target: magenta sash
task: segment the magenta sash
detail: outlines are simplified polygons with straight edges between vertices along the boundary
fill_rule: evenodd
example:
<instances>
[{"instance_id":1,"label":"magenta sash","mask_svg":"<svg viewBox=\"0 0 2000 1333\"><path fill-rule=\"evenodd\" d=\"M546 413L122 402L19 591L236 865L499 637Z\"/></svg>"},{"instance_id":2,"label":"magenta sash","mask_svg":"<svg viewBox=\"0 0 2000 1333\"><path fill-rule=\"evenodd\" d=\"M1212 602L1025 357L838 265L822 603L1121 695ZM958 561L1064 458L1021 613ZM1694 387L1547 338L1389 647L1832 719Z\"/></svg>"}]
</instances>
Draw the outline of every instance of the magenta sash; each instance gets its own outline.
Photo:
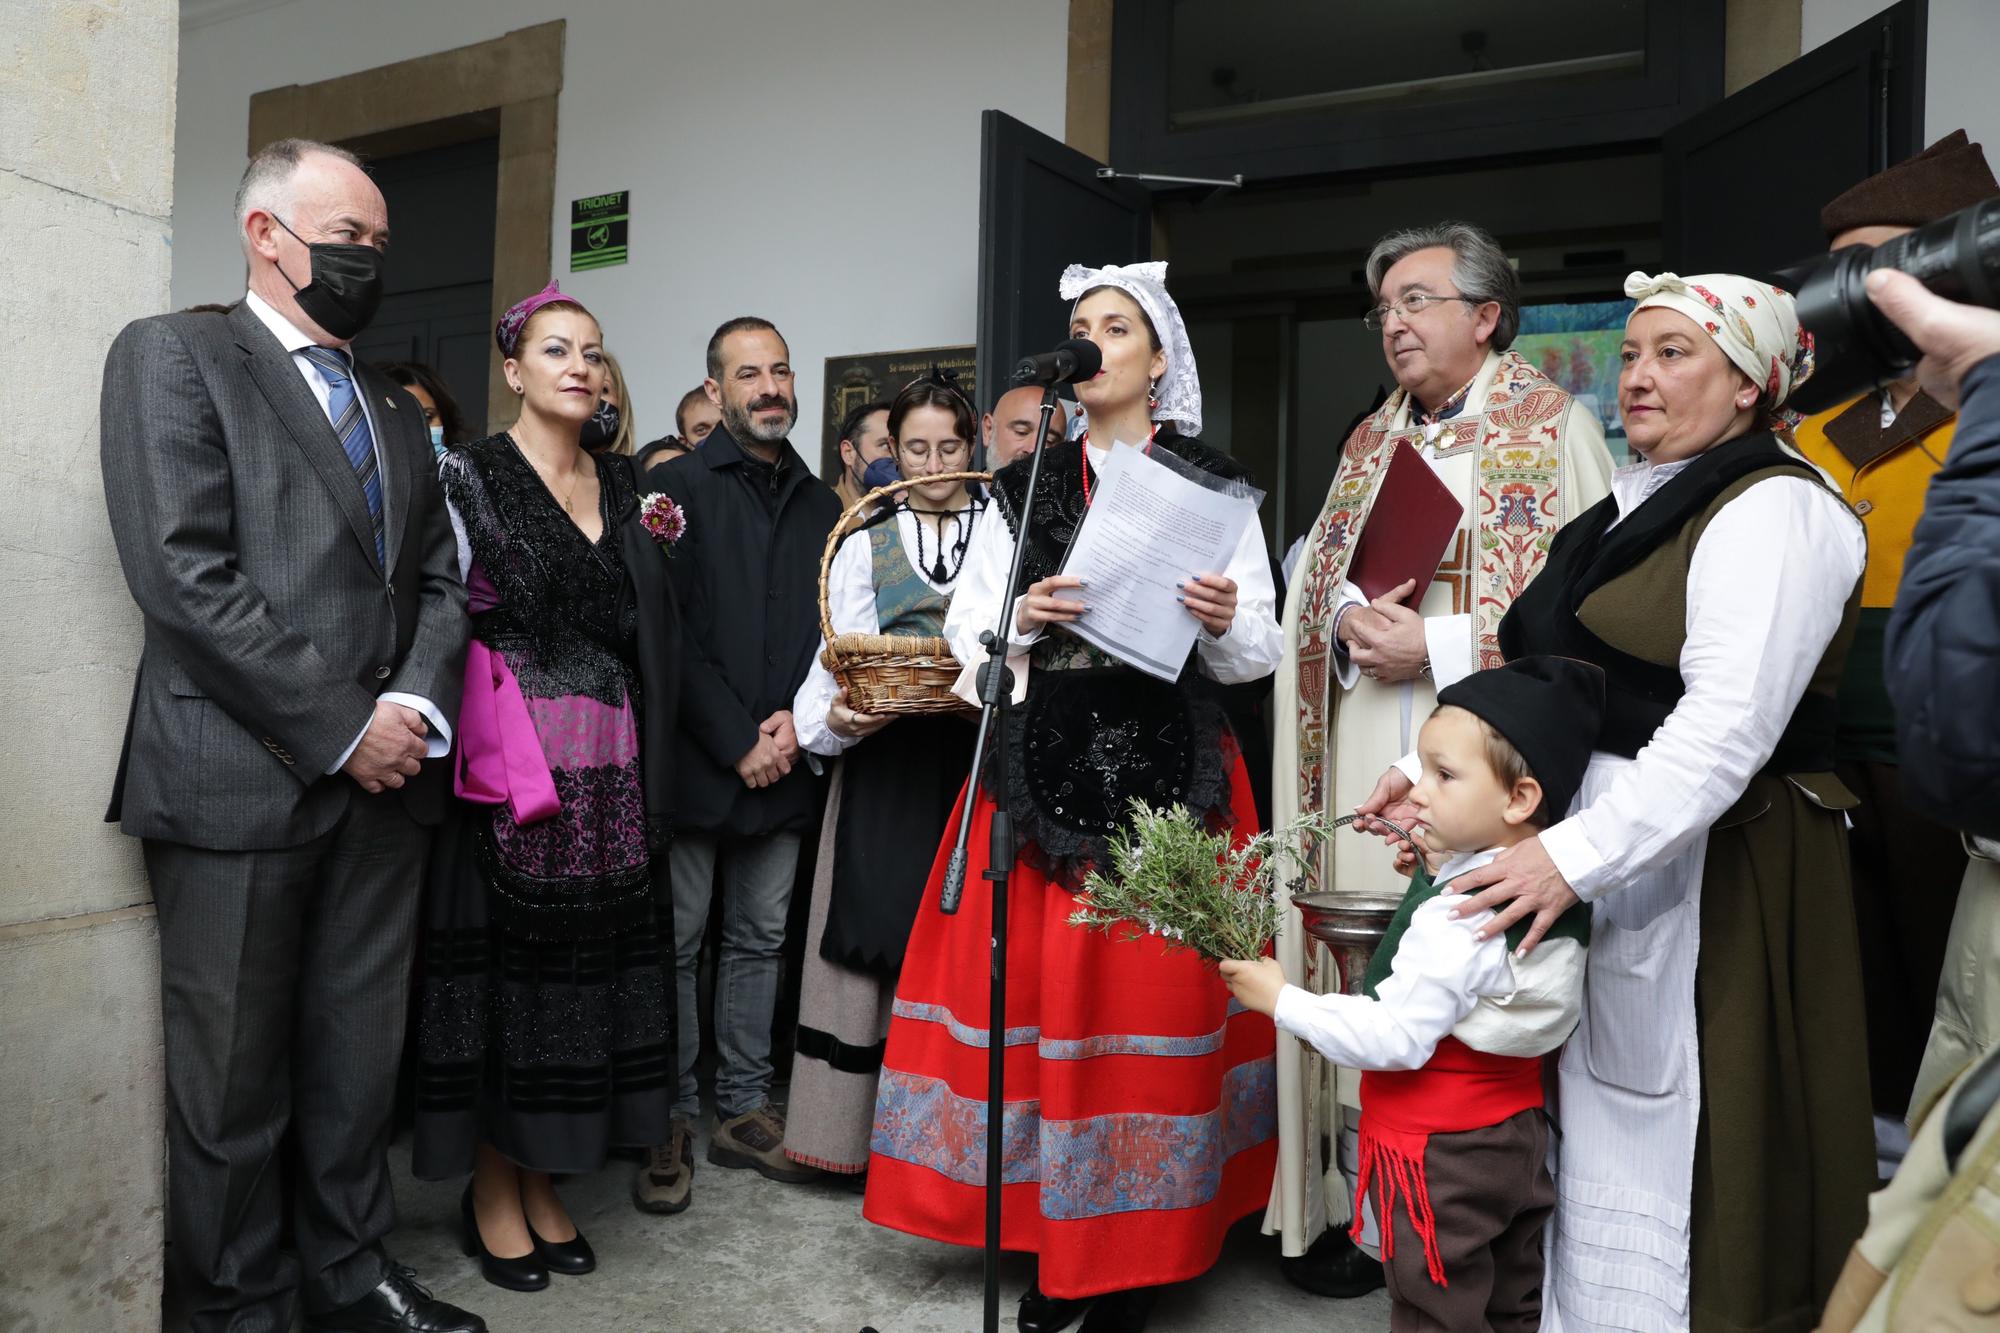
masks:
<instances>
[{"instance_id":1,"label":"magenta sash","mask_svg":"<svg viewBox=\"0 0 2000 1333\"><path fill-rule=\"evenodd\" d=\"M516 823L526 825L550 818L561 809L545 753L516 679L502 655L474 638L468 647L458 733L459 759L454 771L454 791L467 802L491 805L508 803Z\"/></svg>"}]
</instances>

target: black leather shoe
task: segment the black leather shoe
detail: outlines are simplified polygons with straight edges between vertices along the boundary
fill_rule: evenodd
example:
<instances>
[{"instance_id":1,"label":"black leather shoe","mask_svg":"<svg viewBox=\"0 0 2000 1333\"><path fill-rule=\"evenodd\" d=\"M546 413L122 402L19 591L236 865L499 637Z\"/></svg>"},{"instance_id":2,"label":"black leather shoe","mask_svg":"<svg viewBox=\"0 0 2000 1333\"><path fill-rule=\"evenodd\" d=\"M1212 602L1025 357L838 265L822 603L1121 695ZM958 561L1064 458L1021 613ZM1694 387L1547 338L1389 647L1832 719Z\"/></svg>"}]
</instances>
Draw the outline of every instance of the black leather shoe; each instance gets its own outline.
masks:
<instances>
[{"instance_id":1,"label":"black leather shoe","mask_svg":"<svg viewBox=\"0 0 2000 1333\"><path fill-rule=\"evenodd\" d=\"M1345 1227L1336 1226L1326 1231L1300 1257L1280 1259L1282 1275L1295 1286L1315 1295L1332 1298L1354 1298L1382 1288L1386 1282L1382 1264L1362 1251L1349 1236Z\"/></svg>"},{"instance_id":2,"label":"black leather shoe","mask_svg":"<svg viewBox=\"0 0 2000 1333\"><path fill-rule=\"evenodd\" d=\"M462 1247L465 1255L479 1258L482 1277L491 1284L518 1292L537 1292L549 1286L549 1271L539 1254L539 1244L525 1256L507 1258L494 1255L486 1246L478 1229L472 1187L469 1181L462 1199Z\"/></svg>"},{"instance_id":3,"label":"black leather shoe","mask_svg":"<svg viewBox=\"0 0 2000 1333\"><path fill-rule=\"evenodd\" d=\"M1159 1290L1156 1286L1115 1292L1097 1298L1083 1324L1079 1333L1140 1333L1145 1329Z\"/></svg>"},{"instance_id":4,"label":"black leather shoe","mask_svg":"<svg viewBox=\"0 0 2000 1333\"><path fill-rule=\"evenodd\" d=\"M574 1276L587 1274L595 1270L597 1263L593 1249L580 1231L570 1240L561 1242L549 1242L538 1235L530 1222L528 1229L535 1248L535 1255L550 1273Z\"/></svg>"},{"instance_id":5,"label":"black leather shoe","mask_svg":"<svg viewBox=\"0 0 2000 1333\"><path fill-rule=\"evenodd\" d=\"M1040 1291L1038 1284L1032 1284L1020 1300L1017 1321L1018 1333L1058 1333L1076 1319L1090 1304L1089 1299L1062 1299L1049 1297Z\"/></svg>"},{"instance_id":6,"label":"black leather shoe","mask_svg":"<svg viewBox=\"0 0 2000 1333\"><path fill-rule=\"evenodd\" d=\"M482 1318L431 1296L426 1289L414 1281L414 1270L394 1263L384 1280L358 1301L335 1311L306 1319L308 1333L484 1333L488 1327Z\"/></svg>"}]
</instances>

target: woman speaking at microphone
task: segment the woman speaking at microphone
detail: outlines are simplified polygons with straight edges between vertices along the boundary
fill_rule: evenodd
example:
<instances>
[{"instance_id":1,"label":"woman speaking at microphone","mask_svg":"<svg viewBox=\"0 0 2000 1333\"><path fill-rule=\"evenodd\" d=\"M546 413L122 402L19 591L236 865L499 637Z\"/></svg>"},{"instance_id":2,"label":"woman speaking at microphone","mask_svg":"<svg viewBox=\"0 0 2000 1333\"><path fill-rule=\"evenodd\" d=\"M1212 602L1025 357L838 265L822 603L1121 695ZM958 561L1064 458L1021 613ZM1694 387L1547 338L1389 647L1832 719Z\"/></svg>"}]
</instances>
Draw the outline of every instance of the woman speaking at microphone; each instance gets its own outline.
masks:
<instances>
[{"instance_id":1,"label":"woman speaking at microphone","mask_svg":"<svg viewBox=\"0 0 2000 1333\"><path fill-rule=\"evenodd\" d=\"M1066 631L1090 605L1056 596L1081 584L1055 572L1090 505L1096 470L1114 447L1166 452L1218 477L1243 478L1239 465L1199 443L1202 395L1185 325L1164 284L1164 263L1065 271L1060 292L1074 302L1069 333L1100 348L1103 368L1077 388L1086 423L1081 438L1045 449L1019 586L1007 588L1033 456L1000 470L992 488L999 517L977 526L943 631L962 663L986 658L979 639L1012 604L1010 648L1028 654L1027 695L975 790L963 902L954 916L940 911L944 872L960 817L954 811L909 942L895 999L875 1115L865 1216L881 1225L965 1246L983 1241L991 886L985 879L993 781L1007 782L1019 854L1009 892L1002 1247L1039 1256L1038 1278L1020 1301L1022 1333L1062 1329L1089 1305L1086 1333L1143 1329L1158 1286L1193 1278L1212 1266L1228 1225L1265 1205L1275 1160L1274 1031L1267 1018L1232 1009L1219 976L1191 952L1167 953L1158 938L1115 939L1069 926L1072 895L1137 796L1158 808L1178 803L1246 837L1256 831L1249 782L1213 687L1269 676L1282 654L1269 561L1253 524L1222 571L1187 570L1181 602L1200 625L1196 648L1173 684L1118 663Z\"/></svg>"}]
</instances>

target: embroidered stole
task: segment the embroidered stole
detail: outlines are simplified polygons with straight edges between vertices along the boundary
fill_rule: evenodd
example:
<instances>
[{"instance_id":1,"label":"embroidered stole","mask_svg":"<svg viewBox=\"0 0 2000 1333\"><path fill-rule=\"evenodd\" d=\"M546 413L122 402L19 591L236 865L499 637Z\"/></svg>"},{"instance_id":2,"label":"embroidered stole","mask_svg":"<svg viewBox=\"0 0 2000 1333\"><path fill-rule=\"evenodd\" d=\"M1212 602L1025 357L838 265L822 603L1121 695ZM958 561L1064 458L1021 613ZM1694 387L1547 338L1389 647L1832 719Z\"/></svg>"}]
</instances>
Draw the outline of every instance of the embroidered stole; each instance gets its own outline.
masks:
<instances>
[{"instance_id":1,"label":"embroidered stole","mask_svg":"<svg viewBox=\"0 0 2000 1333\"><path fill-rule=\"evenodd\" d=\"M1465 562L1472 583L1467 600L1475 620L1475 655L1480 670L1502 664L1497 629L1512 601L1540 569L1567 503L1561 493L1561 429L1572 397L1512 350L1501 355L1483 390L1476 388L1465 412L1444 423L1433 448L1438 457L1474 447L1478 452L1469 523L1475 548ZM1300 592L1296 683L1300 809L1326 809L1331 698L1329 691L1332 624L1350 561L1386 473L1386 463L1398 443L1424 444L1422 424L1394 425L1409 398L1400 388L1347 441L1326 501L1310 535L1296 575L1304 584ZM1308 858L1306 890L1323 888L1320 858Z\"/></svg>"}]
</instances>

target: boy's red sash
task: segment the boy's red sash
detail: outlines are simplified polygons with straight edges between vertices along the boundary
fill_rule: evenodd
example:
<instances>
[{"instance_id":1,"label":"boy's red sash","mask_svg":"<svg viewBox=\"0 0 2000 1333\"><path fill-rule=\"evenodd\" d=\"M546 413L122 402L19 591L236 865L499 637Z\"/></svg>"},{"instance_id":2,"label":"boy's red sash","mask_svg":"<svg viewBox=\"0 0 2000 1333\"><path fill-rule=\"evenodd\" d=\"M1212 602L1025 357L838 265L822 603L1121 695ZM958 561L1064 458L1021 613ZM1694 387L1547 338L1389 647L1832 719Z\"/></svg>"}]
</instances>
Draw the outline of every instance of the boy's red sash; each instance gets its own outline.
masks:
<instances>
[{"instance_id":1,"label":"boy's red sash","mask_svg":"<svg viewBox=\"0 0 2000 1333\"><path fill-rule=\"evenodd\" d=\"M1381 1198L1377 1212L1383 1259L1393 1256L1393 1214L1400 1196L1412 1226L1422 1240L1429 1276L1441 1286L1448 1285L1440 1254L1424 1170L1425 1149L1430 1134L1462 1132L1494 1126L1522 1111L1543 1106L1542 1058L1494 1055L1477 1051L1447 1035L1423 1068L1406 1071L1366 1071L1362 1073L1359 1157L1352 1237L1358 1241L1362 1233L1361 1202L1379 1177Z\"/></svg>"}]
</instances>

